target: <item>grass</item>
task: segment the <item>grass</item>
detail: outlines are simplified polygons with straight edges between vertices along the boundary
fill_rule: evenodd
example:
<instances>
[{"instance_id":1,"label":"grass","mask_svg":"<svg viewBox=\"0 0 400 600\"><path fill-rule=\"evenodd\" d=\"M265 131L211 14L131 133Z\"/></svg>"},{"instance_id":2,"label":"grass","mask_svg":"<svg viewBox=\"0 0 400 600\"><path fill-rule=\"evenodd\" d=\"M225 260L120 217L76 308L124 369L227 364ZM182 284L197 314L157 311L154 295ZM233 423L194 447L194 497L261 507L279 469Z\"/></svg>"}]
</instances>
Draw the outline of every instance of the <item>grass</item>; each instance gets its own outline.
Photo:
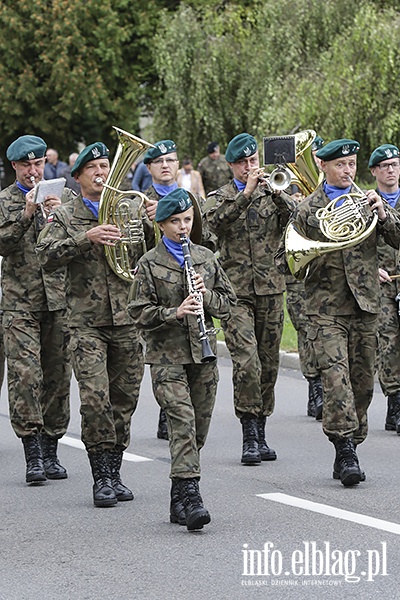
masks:
<instances>
[{"instance_id":1,"label":"grass","mask_svg":"<svg viewBox=\"0 0 400 600\"><path fill-rule=\"evenodd\" d=\"M297 352L297 333L294 328L290 320L286 307L286 302L284 308L284 326L283 333L280 346L281 350L288 352ZM217 334L217 340L224 341L224 334L221 329ZM216 328L221 327L219 322L216 318L214 321Z\"/></svg>"}]
</instances>

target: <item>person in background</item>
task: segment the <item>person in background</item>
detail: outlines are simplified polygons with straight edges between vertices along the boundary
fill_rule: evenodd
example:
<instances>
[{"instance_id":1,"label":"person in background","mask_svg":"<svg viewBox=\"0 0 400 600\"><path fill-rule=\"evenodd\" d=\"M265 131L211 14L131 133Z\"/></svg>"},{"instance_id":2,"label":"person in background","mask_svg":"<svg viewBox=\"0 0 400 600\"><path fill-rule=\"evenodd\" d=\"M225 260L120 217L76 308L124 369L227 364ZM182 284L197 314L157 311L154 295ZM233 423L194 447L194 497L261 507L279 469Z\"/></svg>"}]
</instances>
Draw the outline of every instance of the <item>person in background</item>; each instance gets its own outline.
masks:
<instances>
[{"instance_id":1,"label":"person in background","mask_svg":"<svg viewBox=\"0 0 400 600\"><path fill-rule=\"evenodd\" d=\"M7 362L8 394L11 424L16 435L22 440L26 462L26 482L34 484L44 482L48 479L67 479L67 471L60 463L57 456L58 440L66 433L70 417L69 400L71 370L69 350L69 333L66 320L65 272L62 268L50 275L42 271L35 252L37 240L46 223L46 218L57 207L72 200L74 193L65 188L61 199L55 196L48 196L42 204L35 204L34 199L36 185L42 180L45 163L46 144L42 138L32 135L22 135L7 148L7 157L16 173L16 181L0 193L0 253L3 257L2 266L2 292L1 307L3 314L4 345Z\"/></svg>"},{"instance_id":2,"label":"person in background","mask_svg":"<svg viewBox=\"0 0 400 600\"><path fill-rule=\"evenodd\" d=\"M201 176L199 172L193 169L193 162L190 157L185 156L182 161L182 168L177 170L177 183L179 187L184 189L205 199L205 191L203 185Z\"/></svg>"},{"instance_id":3,"label":"person in background","mask_svg":"<svg viewBox=\"0 0 400 600\"><path fill-rule=\"evenodd\" d=\"M138 191L143 192L149 188L152 184L152 178L150 173L146 165L142 159L136 166L132 179L132 186L131 184L132 189Z\"/></svg>"},{"instance_id":4,"label":"person in background","mask_svg":"<svg viewBox=\"0 0 400 600\"><path fill-rule=\"evenodd\" d=\"M120 502L133 500L133 492L122 482L120 471L124 452L130 443L131 418L136 408L143 374L143 355L142 340L126 309L130 284L115 274L107 261L104 250L105 246L113 247L121 237L120 230L112 223L98 224L99 200L110 169L108 148L101 142L95 142L81 151L71 172L81 186L81 195L75 197L73 202L56 210L40 237L37 247L37 255L44 270L51 272L63 266L67 269L68 295L68 322L71 334L71 353L74 373L79 386L82 422L82 440L87 451L93 478L93 504L99 507L113 506Z\"/></svg>"},{"instance_id":5,"label":"person in background","mask_svg":"<svg viewBox=\"0 0 400 600\"><path fill-rule=\"evenodd\" d=\"M385 430L394 430L400 436L400 330L399 311L400 303L399 252L385 243L384 239L378 237L379 278L381 286L381 309L379 315L378 340L378 371L379 381L383 392L387 399L387 411L385 423ZM398 213L400 212L400 190L399 186L400 170L400 153L398 147L392 144L383 144L375 149L371 154L368 165L376 182L376 191L389 206Z\"/></svg>"},{"instance_id":6,"label":"person in background","mask_svg":"<svg viewBox=\"0 0 400 600\"><path fill-rule=\"evenodd\" d=\"M195 213L191 197L187 191L181 188L177 188L158 201L155 218L163 237L156 247L148 252L139 260L137 272L132 286L128 309L139 329L143 330L146 342L146 362L150 364L151 377L155 398L166 414L170 441L171 465L170 477L171 483L170 522L186 526L188 530L202 529L210 520L209 512L204 506L199 488L200 472L200 451L206 441L217 390L218 372L216 360L202 362L203 352L199 337L198 315L201 310L204 314L205 329L213 328L212 317L229 319L231 304L235 302L235 294L228 280L211 251L192 242L190 238L194 219L201 221L200 212ZM184 252L181 241L181 236L188 240L192 265L195 272L189 282L186 276ZM216 356L216 335L210 337L210 347Z\"/></svg>"},{"instance_id":7,"label":"person in background","mask_svg":"<svg viewBox=\"0 0 400 600\"><path fill-rule=\"evenodd\" d=\"M308 382L308 392L307 415L316 418L316 420L322 420L323 403L321 378L317 368L314 351L312 346L309 342L307 334L308 324L308 319L306 313L306 302L304 285L304 281L296 278L290 274L285 275L286 289L286 304L289 316L293 325L297 332L300 367L303 375ZM292 184L287 191L293 200L298 203L305 198L297 185Z\"/></svg>"},{"instance_id":8,"label":"person in background","mask_svg":"<svg viewBox=\"0 0 400 600\"><path fill-rule=\"evenodd\" d=\"M65 177L66 181L66 187L73 190L76 194L80 194L80 187L75 178L71 175L71 171L75 163L79 153L74 152L69 155L69 163L68 165L61 174L62 177Z\"/></svg>"},{"instance_id":9,"label":"person in background","mask_svg":"<svg viewBox=\"0 0 400 600\"><path fill-rule=\"evenodd\" d=\"M324 141L320 136L316 136L313 141L312 146L311 148L314 160L319 170L321 165L321 160L316 156L317 152L324 146Z\"/></svg>"},{"instance_id":10,"label":"person in background","mask_svg":"<svg viewBox=\"0 0 400 600\"><path fill-rule=\"evenodd\" d=\"M227 184L232 178L232 172L226 159L225 156L220 153L220 148L218 142L210 142L207 147L207 156L202 159L201 160L198 165L198 170L201 176L206 196L211 192Z\"/></svg>"},{"instance_id":11,"label":"person in background","mask_svg":"<svg viewBox=\"0 0 400 600\"><path fill-rule=\"evenodd\" d=\"M65 162L59 160L57 150L52 148L48 148L46 152L46 161L43 178L46 179L53 179L61 177L63 172L68 166Z\"/></svg>"}]
</instances>

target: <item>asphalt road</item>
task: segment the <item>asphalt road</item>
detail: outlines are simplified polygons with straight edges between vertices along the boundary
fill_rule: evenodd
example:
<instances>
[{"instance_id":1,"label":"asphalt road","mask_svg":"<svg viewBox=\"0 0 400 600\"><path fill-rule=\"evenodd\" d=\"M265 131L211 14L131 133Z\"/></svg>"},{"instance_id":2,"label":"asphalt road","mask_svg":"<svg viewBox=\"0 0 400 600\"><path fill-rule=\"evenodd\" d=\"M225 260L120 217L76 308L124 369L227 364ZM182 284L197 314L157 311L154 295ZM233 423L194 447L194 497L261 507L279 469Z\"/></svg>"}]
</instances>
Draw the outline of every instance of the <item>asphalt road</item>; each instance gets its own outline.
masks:
<instances>
[{"instance_id":1,"label":"asphalt road","mask_svg":"<svg viewBox=\"0 0 400 600\"><path fill-rule=\"evenodd\" d=\"M370 435L358 452L368 480L354 488L346 488L332 478L333 448L322 433L320 423L306 416L307 385L297 370L281 369L278 380L275 413L268 423L268 442L278 453L278 461L253 467L241 466L241 428L232 411L231 365L224 357L220 364L220 385L209 437L202 453L201 493L213 520L202 531L193 533L169 522L169 443L156 439L158 409L151 392L147 371L143 382L140 401L133 420L132 441L122 471L124 481L134 490L135 500L110 509L93 508L91 475L85 451L79 445L80 419L76 382L71 383L72 416L67 441L60 446L60 459L69 471L69 479L35 487L26 485L22 444L15 436L8 421L6 391L4 385L0 402L0 600L74 600L133 599L221 600L249 598L301 598L394 599L400 598L399 435L384 431L385 400L377 386L370 412Z\"/></svg>"}]
</instances>

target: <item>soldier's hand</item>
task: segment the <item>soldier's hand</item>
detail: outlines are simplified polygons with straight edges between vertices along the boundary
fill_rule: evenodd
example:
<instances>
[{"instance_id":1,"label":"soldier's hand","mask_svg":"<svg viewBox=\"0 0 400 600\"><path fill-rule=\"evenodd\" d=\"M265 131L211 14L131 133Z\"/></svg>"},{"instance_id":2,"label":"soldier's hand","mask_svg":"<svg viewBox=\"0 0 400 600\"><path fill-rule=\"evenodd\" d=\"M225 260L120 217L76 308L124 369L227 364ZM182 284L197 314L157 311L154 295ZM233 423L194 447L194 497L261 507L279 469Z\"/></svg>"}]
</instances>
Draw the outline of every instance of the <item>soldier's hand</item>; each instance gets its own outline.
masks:
<instances>
[{"instance_id":1,"label":"soldier's hand","mask_svg":"<svg viewBox=\"0 0 400 600\"><path fill-rule=\"evenodd\" d=\"M156 200L149 199L146 203L146 213L149 219L152 221L155 219L156 212L158 201Z\"/></svg>"},{"instance_id":2,"label":"soldier's hand","mask_svg":"<svg viewBox=\"0 0 400 600\"><path fill-rule=\"evenodd\" d=\"M392 281L390 276L388 272L385 270L381 268L378 269L379 281L381 283L390 282Z\"/></svg>"},{"instance_id":3,"label":"soldier's hand","mask_svg":"<svg viewBox=\"0 0 400 600\"><path fill-rule=\"evenodd\" d=\"M62 199L57 196L53 195L48 195L50 196L47 196L42 204L44 211L47 215L51 212L58 206L62 204L61 200Z\"/></svg>"},{"instance_id":4,"label":"soldier's hand","mask_svg":"<svg viewBox=\"0 0 400 600\"><path fill-rule=\"evenodd\" d=\"M38 205L34 203L35 190L31 189L26 195L25 200L26 198L26 202L24 211L24 215L29 218L31 218L35 212L38 207Z\"/></svg>"},{"instance_id":5,"label":"soldier's hand","mask_svg":"<svg viewBox=\"0 0 400 600\"><path fill-rule=\"evenodd\" d=\"M177 319L183 319L184 315L190 314L194 315L198 314L201 310L202 306L201 302L198 302L194 294L190 294L181 304L177 309Z\"/></svg>"},{"instance_id":6,"label":"soldier's hand","mask_svg":"<svg viewBox=\"0 0 400 600\"><path fill-rule=\"evenodd\" d=\"M87 231L86 234L87 238L93 243L102 245L113 246L121 239L121 233L119 229L114 225L110 224L103 224L95 227Z\"/></svg>"},{"instance_id":7,"label":"soldier's hand","mask_svg":"<svg viewBox=\"0 0 400 600\"><path fill-rule=\"evenodd\" d=\"M385 221L387 217L387 214L384 207L383 201L380 195L376 191L371 189L365 192L368 199L369 204L372 210L376 210L378 217L380 221Z\"/></svg>"},{"instance_id":8,"label":"soldier's hand","mask_svg":"<svg viewBox=\"0 0 400 600\"><path fill-rule=\"evenodd\" d=\"M248 199L256 188L263 177L265 178L264 169L260 167L250 167L250 170L248 174L246 186L243 193Z\"/></svg>"}]
</instances>

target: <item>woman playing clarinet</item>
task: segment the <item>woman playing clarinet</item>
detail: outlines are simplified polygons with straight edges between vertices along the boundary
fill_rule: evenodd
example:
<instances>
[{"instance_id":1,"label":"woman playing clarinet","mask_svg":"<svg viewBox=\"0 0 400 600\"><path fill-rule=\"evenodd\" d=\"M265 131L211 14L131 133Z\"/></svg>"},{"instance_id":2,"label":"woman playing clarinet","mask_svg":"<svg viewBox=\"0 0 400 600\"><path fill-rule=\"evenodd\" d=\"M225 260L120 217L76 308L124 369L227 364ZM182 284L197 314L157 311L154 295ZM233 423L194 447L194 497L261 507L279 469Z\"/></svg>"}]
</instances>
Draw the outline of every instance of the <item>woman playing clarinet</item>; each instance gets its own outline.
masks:
<instances>
[{"instance_id":1,"label":"woman playing clarinet","mask_svg":"<svg viewBox=\"0 0 400 600\"><path fill-rule=\"evenodd\" d=\"M145 254L139 261L131 291L128 309L138 327L142 330L146 340L146 363L150 364L153 391L158 404L166 411L171 455L171 488L170 521L187 527L189 531L200 529L212 519L204 505L199 490L200 468L199 452L204 445L208 432L216 395L218 376L216 360L216 343L212 317L227 319L236 297L230 282L211 251L190 241L193 225L197 230L202 219L194 198L184 189L178 188L159 200L155 219L162 233L162 238L156 247Z\"/></svg>"}]
</instances>

